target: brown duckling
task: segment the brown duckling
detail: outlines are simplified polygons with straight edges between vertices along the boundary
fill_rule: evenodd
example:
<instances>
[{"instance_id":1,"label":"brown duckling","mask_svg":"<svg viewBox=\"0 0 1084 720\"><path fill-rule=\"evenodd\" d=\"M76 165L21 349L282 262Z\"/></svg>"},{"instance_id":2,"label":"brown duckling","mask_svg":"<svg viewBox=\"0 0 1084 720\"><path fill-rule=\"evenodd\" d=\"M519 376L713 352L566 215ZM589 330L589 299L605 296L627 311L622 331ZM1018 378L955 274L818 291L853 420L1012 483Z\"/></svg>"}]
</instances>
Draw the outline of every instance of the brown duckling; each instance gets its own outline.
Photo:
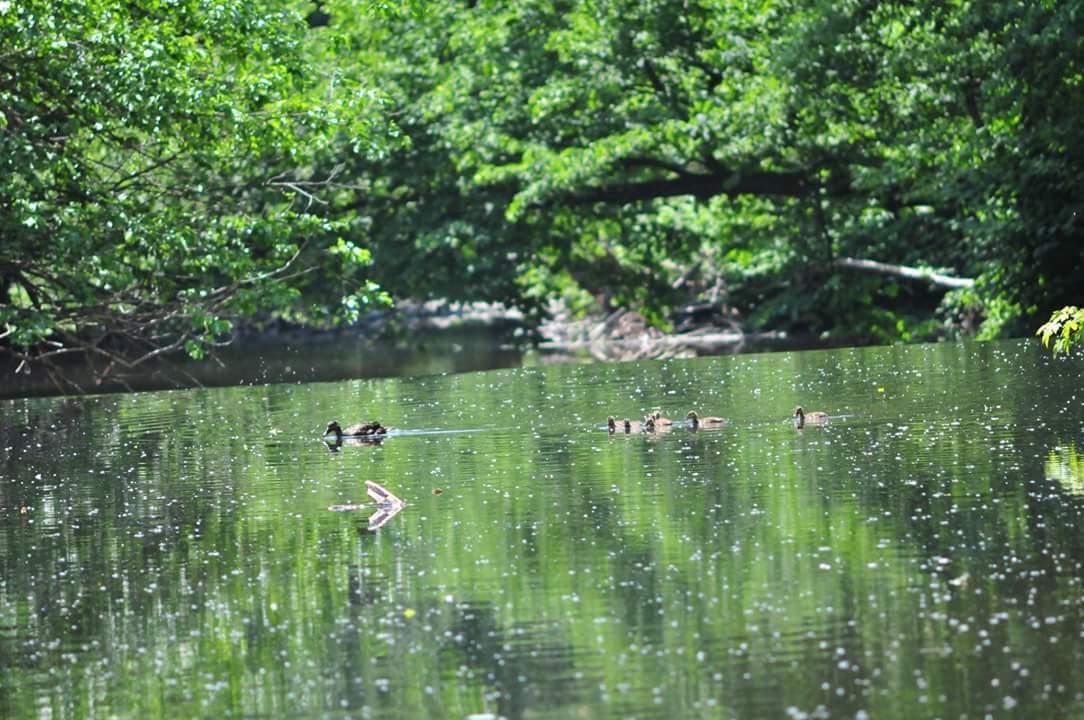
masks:
<instances>
[{"instance_id":1,"label":"brown duckling","mask_svg":"<svg viewBox=\"0 0 1084 720\"><path fill-rule=\"evenodd\" d=\"M725 427L728 421L724 418L713 416L700 417L695 411L689 411L687 418L692 422L692 429L698 429L702 427L708 429Z\"/></svg>"},{"instance_id":2,"label":"brown duckling","mask_svg":"<svg viewBox=\"0 0 1084 720\"><path fill-rule=\"evenodd\" d=\"M653 415L648 415L643 422L643 428L645 432L669 432L672 428L672 422L662 422L661 419L657 418Z\"/></svg>"},{"instance_id":3,"label":"brown duckling","mask_svg":"<svg viewBox=\"0 0 1084 720\"><path fill-rule=\"evenodd\" d=\"M639 421L633 421L626 418L623 422L623 428L625 433L638 433L643 431L643 424Z\"/></svg>"},{"instance_id":4,"label":"brown duckling","mask_svg":"<svg viewBox=\"0 0 1084 720\"><path fill-rule=\"evenodd\" d=\"M653 421L656 426L669 426L673 425L673 421L670 419L662 417L660 410L655 410L648 418Z\"/></svg>"},{"instance_id":5,"label":"brown duckling","mask_svg":"<svg viewBox=\"0 0 1084 720\"><path fill-rule=\"evenodd\" d=\"M806 413L801 406L797 406L794 412L795 422L797 429L802 429L807 422L810 424L822 424L826 422L830 416L825 412L817 411Z\"/></svg>"},{"instance_id":6,"label":"brown duckling","mask_svg":"<svg viewBox=\"0 0 1084 720\"><path fill-rule=\"evenodd\" d=\"M614 416L609 416L607 422L608 432L613 435L617 430L617 424L616 420Z\"/></svg>"},{"instance_id":7,"label":"brown duckling","mask_svg":"<svg viewBox=\"0 0 1084 720\"><path fill-rule=\"evenodd\" d=\"M345 437L368 437L381 436L387 434L387 429L378 422L374 421L365 423L361 423L350 426L344 430L337 421L333 421L328 424L324 434L324 437L333 435L338 439Z\"/></svg>"}]
</instances>

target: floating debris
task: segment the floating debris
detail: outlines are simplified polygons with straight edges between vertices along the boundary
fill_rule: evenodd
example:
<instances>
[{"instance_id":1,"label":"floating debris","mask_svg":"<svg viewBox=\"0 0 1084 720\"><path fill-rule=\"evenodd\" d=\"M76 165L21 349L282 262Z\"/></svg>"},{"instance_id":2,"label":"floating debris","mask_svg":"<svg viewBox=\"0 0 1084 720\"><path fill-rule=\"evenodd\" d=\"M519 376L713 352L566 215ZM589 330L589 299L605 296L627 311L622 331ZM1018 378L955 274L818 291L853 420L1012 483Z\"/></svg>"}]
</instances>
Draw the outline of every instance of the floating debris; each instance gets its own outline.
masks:
<instances>
[{"instance_id":1,"label":"floating debris","mask_svg":"<svg viewBox=\"0 0 1084 720\"><path fill-rule=\"evenodd\" d=\"M344 504L337 504L329 506L328 510L334 512L347 512L359 510L370 506L366 503L361 504L348 503Z\"/></svg>"},{"instance_id":2,"label":"floating debris","mask_svg":"<svg viewBox=\"0 0 1084 720\"><path fill-rule=\"evenodd\" d=\"M377 483L370 481L366 481L367 494L376 502L378 510L368 518L369 531L379 529L402 510L406 506L405 502Z\"/></svg>"},{"instance_id":3,"label":"floating debris","mask_svg":"<svg viewBox=\"0 0 1084 720\"><path fill-rule=\"evenodd\" d=\"M370 531L378 529L388 522L406 506L406 502L396 496L379 484L371 481L366 481L366 489L369 496L375 503L377 510L368 519L368 527ZM344 512L355 511L371 507L369 503L346 503L331 505L328 509L333 512Z\"/></svg>"}]
</instances>

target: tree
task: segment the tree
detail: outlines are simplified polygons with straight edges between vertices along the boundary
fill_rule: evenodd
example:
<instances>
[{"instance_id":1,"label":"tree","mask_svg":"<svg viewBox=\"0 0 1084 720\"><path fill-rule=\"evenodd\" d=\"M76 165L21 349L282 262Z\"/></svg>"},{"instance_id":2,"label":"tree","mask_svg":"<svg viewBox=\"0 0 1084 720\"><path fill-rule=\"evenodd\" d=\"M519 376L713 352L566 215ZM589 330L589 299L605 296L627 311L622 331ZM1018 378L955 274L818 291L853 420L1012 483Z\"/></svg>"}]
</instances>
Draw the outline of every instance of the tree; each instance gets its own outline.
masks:
<instances>
[{"instance_id":1,"label":"tree","mask_svg":"<svg viewBox=\"0 0 1084 720\"><path fill-rule=\"evenodd\" d=\"M691 294L724 295L755 325L882 340L935 336L947 321L967 331L973 314L982 314L984 336L1017 332L1063 294L1084 267L1074 188L1082 170L1072 128L1078 126L1081 3L908 4L864 1L799 3L777 0L751 6L717 0L525 0L519 3L444 2L428 17L353 34L360 46L380 49L373 70L393 86L411 144L409 172L425 176L424 188L396 170L399 154L382 163L360 162L347 171L374 183L399 178L385 198L404 201L382 205L379 190L355 207L374 218L376 255L409 252L420 267L437 258L464 271L462 289L494 290L470 272L474 257L502 257L501 271L517 278L499 289L526 297L589 293L642 304L660 318ZM415 233L403 233L391 218L406 218Z\"/></svg>"},{"instance_id":2,"label":"tree","mask_svg":"<svg viewBox=\"0 0 1084 720\"><path fill-rule=\"evenodd\" d=\"M83 355L104 374L119 373L182 347L198 356L230 330L230 318L272 311L296 319L346 320L380 293L364 276L369 250L342 235L352 229L342 220L326 217L319 192L334 183L334 173L312 174L315 160L361 153L386 144L373 93L350 75L317 72L323 38L305 24L300 3L184 0L169 4L140 0L30 0L0 5L0 349L18 360L20 369L39 363L51 372L65 355Z\"/></svg>"},{"instance_id":3,"label":"tree","mask_svg":"<svg viewBox=\"0 0 1084 720\"><path fill-rule=\"evenodd\" d=\"M413 12L360 13L349 0L324 0L316 8L280 3L35 0L0 4L0 164L0 343L23 363L82 353L123 368L182 346L197 354L218 339L232 317L334 322L348 319L384 288L402 297L502 300L541 315L556 295L576 308L634 306L663 326L690 300L726 306L750 325L859 341L889 341L975 332L984 337L1018 333L1067 301L1084 269L1079 183L1084 167L1078 108L1084 107L1084 1L917 4L868 0L740 3L715 0L436 0Z\"/></svg>"}]
</instances>

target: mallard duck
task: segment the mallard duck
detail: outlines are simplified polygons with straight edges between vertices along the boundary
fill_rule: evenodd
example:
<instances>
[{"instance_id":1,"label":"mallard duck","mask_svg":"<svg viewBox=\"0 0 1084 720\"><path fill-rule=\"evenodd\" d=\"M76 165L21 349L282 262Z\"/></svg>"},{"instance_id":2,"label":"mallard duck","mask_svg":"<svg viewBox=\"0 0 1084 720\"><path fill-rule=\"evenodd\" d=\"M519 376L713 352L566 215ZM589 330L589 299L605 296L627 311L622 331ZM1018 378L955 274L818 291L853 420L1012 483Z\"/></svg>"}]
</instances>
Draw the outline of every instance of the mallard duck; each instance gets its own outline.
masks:
<instances>
[{"instance_id":1,"label":"mallard duck","mask_svg":"<svg viewBox=\"0 0 1084 720\"><path fill-rule=\"evenodd\" d=\"M331 421L327 426L324 436L334 436L338 439L345 437L368 437L381 436L387 434L387 429L378 422L375 421L353 425L348 427L344 430L337 421Z\"/></svg>"},{"instance_id":2,"label":"mallard duck","mask_svg":"<svg viewBox=\"0 0 1084 720\"><path fill-rule=\"evenodd\" d=\"M607 422L608 432L613 435L617 430L617 424L616 420L614 416L609 416Z\"/></svg>"},{"instance_id":3,"label":"mallard duck","mask_svg":"<svg viewBox=\"0 0 1084 720\"><path fill-rule=\"evenodd\" d=\"M724 418L713 416L700 417L695 411L689 411L686 418L691 421L693 430L701 427L708 428L719 428L725 426L728 421Z\"/></svg>"},{"instance_id":4,"label":"mallard duck","mask_svg":"<svg viewBox=\"0 0 1084 720\"><path fill-rule=\"evenodd\" d=\"M817 411L806 413L801 406L797 406L794 412L795 422L797 429L802 429L807 422L810 424L824 424L828 419L828 413Z\"/></svg>"},{"instance_id":5,"label":"mallard duck","mask_svg":"<svg viewBox=\"0 0 1084 720\"><path fill-rule=\"evenodd\" d=\"M643 424L639 421L632 421L627 418L623 421L623 428L625 433L638 433L643 431Z\"/></svg>"}]
</instances>

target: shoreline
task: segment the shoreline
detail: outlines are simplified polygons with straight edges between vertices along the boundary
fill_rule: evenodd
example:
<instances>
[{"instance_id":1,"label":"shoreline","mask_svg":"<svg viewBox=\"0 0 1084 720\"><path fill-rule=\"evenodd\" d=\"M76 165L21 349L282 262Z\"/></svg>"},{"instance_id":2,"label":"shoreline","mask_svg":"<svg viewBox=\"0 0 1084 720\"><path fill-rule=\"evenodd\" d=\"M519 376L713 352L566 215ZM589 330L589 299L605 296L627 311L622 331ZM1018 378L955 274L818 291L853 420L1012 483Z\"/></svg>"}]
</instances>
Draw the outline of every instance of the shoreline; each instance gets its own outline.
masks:
<instances>
[{"instance_id":1,"label":"shoreline","mask_svg":"<svg viewBox=\"0 0 1084 720\"><path fill-rule=\"evenodd\" d=\"M831 347L838 344L797 337L781 332L745 333L737 322L684 322L677 332L665 333L649 325L640 313L619 309L607 315L576 319L561 307L552 307L549 319L532 329L521 311L494 303L427 302L402 302L393 309L370 312L352 327L317 329L274 322L264 327L240 327L227 345L201 361L177 354L140 368L140 372L98 378L85 363L73 362L65 367L65 381L78 387L58 388L48 373L37 370L15 376L13 364L0 365L5 381L0 388L0 399L48 396L98 394L254 384L314 382L465 372L521 366L535 357L540 364L571 362L619 362ZM689 317L698 308L686 308Z\"/></svg>"}]
</instances>

